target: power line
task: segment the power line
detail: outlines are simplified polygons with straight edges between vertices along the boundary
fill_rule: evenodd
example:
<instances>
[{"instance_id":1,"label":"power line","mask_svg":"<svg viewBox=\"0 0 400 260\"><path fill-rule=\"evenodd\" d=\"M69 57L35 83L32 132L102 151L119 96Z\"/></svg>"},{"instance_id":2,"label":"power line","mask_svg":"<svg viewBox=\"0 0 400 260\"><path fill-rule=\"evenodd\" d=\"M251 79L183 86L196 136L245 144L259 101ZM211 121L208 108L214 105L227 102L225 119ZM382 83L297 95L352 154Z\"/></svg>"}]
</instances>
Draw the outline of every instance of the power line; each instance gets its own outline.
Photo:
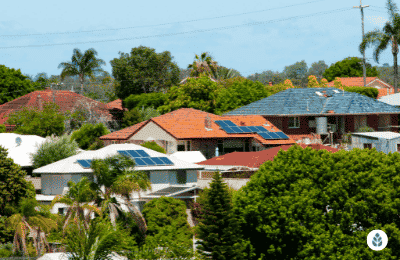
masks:
<instances>
[{"instance_id":1,"label":"power line","mask_svg":"<svg viewBox=\"0 0 400 260\"><path fill-rule=\"evenodd\" d=\"M321 12L305 15L291 17L259 22L255 22L239 25L220 27L209 29L202 29L190 31L174 33L154 35L138 37L127 38L111 39L105 40L89 41L81 42L59 43L52 44L32 45L13 46L5 47L0 47L0 49L25 48L34 47L62 46L60 45L72 45L92 43L97 43L117 41L133 40L151 38L162 37L188 34L192 33L207 32L217 30L223 30L237 28L247 26L258 25L283 21L294 19L304 18L312 16L327 14L346 11L351 10L351 8L343 8L327 11Z\"/></svg>"},{"instance_id":2,"label":"power line","mask_svg":"<svg viewBox=\"0 0 400 260\"><path fill-rule=\"evenodd\" d=\"M32 36L49 35L66 34L89 33L93 32L106 31L126 30L128 29L143 28L154 27L175 24L188 23L207 20L219 19L228 17L245 15L250 14L259 13L272 10L282 9L290 7L308 4L318 2L327 1L325 0L315 0L317 1L312 1L303 3L290 5L286 6L267 9L236 14L227 15L208 18L203 18L191 20L177 22L173 22L153 25L149 25L130 27L118 28L102 29L82 31L72 32L73 31L65 32L61 32L39 33L35 34L13 35L0 35L0 37L21 37Z\"/></svg>"}]
</instances>

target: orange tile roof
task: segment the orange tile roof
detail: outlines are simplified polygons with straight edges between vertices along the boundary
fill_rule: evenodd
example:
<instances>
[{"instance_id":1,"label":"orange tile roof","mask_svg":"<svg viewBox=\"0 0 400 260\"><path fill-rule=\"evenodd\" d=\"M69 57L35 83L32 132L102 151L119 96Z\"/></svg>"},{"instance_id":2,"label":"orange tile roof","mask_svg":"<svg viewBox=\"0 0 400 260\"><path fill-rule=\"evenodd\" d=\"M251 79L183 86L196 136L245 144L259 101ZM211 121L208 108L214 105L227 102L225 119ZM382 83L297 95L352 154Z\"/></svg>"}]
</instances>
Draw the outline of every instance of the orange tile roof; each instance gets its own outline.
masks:
<instances>
[{"instance_id":1,"label":"orange tile roof","mask_svg":"<svg viewBox=\"0 0 400 260\"><path fill-rule=\"evenodd\" d=\"M363 77L346 77L348 78L343 77L339 79L344 86L363 86L364 84ZM368 85L374 82L374 81L378 81L379 84L386 87L393 88L391 85L383 81L377 77L366 77L366 85ZM334 86L334 81L332 81L327 84L331 87Z\"/></svg>"},{"instance_id":2,"label":"orange tile roof","mask_svg":"<svg viewBox=\"0 0 400 260\"><path fill-rule=\"evenodd\" d=\"M242 166L246 166L252 168L259 168L264 162L268 161L272 161L281 149L286 151L293 145L280 145L282 146L275 147L268 149L260 151L254 152L234 152L216 157L210 159L196 164L200 165L225 165ZM311 145L299 144L303 148L310 147L316 150L326 150L334 153L340 150L331 147L318 144L309 144Z\"/></svg>"},{"instance_id":3,"label":"orange tile roof","mask_svg":"<svg viewBox=\"0 0 400 260\"><path fill-rule=\"evenodd\" d=\"M133 135L144 125L150 122L153 122L176 139L220 138L236 138L251 137L263 144L293 144L294 140L265 140L256 134L228 134L217 125L214 121L221 120L230 120L238 126L244 125L249 126L260 126L268 123L270 126L264 126L268 131L275 132L280 130L274 126L267 120L263 117L258 115L240 116L220 116L190 108L184 108L153 118L139 126L135 125L131 127L103 136L99 139L114 139L119 132L122 133L118 136L123 136L127 139ZM205 120L207 116L210 118L211 124L210 130L205 129Z\"/></svg>"},{"instance_id":4,"label":"orange tile roof","mask_svg":"<svg viewBox=\"0 0 400 260\"><path fill-rule=\"evenodd\" d=\"M123 107L123 103L121 99L116 99L118 100L115 100L106 104L106 105L108 108L109 109L114 109L127 111L128 109Z\"/></svg>"},{"instance_id":5,"label":"orange tile roof","mask_svg":"<svg viewBox=\"0 0 400 260\"><path fill-rule=\"evenodd\" d=\"M132 126L122 129L118 131L113 132L107 135L101 136L100 139L105 140L126 140L128 139L141 128L149 122L149 120L147 120L142 122L141 122Z\"/></svg>"},{"instance_id":6,"label":"orange tile roof","mask_svg":"<svg viewBox=\"0 0 400 260\"><path fill-rule=\"evenodd\" d=\"M25 107L39 108L39 100L38 96L40 93L40 98L42 105L46 102L53 102L53 90L47 90L35 91L11 101L8 102L0 106L0 124L4 124L7 120L10 113L21 110ZM78 105L79 101L94 103L95 104L94 109L99 113L111 118L112 116L109 111L106 105L100 102L96 101L92 99L76 93L69 91L60 90L58 91L54 91L55 98L55 102L60 108L61 112L72 111L75 106Z\"/></svg>"}]
</instances>

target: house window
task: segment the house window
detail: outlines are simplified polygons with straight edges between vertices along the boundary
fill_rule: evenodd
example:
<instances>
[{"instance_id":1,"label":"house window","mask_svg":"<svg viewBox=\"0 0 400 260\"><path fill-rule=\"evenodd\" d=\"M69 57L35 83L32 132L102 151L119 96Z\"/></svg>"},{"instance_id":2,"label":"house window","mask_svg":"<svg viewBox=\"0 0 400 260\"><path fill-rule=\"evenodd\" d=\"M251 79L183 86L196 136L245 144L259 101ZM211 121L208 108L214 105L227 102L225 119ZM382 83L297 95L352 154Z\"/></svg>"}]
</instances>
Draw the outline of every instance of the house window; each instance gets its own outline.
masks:
<instances>
[{"instance_id":1,"label":"house window","mask_svg":"<svg viewBox=\"0 0 400 260\"><path fill-rule=\"evenodd\" d=\"M222 140L218 140L218 143L217 143L219 155L222 155L224 153L223 142Z\"/></svg>"},{"instance_id":2,"label":"house window","mask_svg":"<svg viewBox=\"0 0 400 260\"><path fill-rule=\"evenodd\" d=\"M60 215L64 215L64 208L58 208L58 212Z\"/></svg>"},{"instance_id":3,"label":"house window","mask_svg":"<svg viewBox=\"0 0 400 260\"><path fill-rule=\"evenodd\" d=\"M114 140L110 143L115 144L118 142Z\"/></svg>"},{"instance_id":4,"label":"house window","mask_svg":"<svg viewBox=\"0 0 400 260\"><path fill-rule=\"evenodd\" d=\"M364 143L364 149L372 149L372 144L370 143Z\"/></svg>"},{"instance_id":5,"label":"house window","mask_svg":"<svg viewBox=\"0 0 400 260\"><path fill-rule=\"evenodd\" d=\"M300 122L299 117L289 117L288 127L291 128L300 128Z\"/></svg>"},{"instance_id":6,"label":"house window","mask_svg":"<svg viewBox=\"0 0 400 260\"><path fill-rule=\"evenodd\" d=\"M397 144L397 151L400 152L400 144Z\"/></svg>"},{"instance_id":7,"label":"house window","mask_svg":"<svg viewBox=\"0 0 400 260\"><path fill-rule=\"evenodd\" d=\"M177 173L177 180L178 184L185 184L187 180L187 175L186 170L178 170Z\"/></svg>"},{"instance_id":8,"label":"house window","mask_svg":"<svg viewBox=\"0 0 400 260\"><path fill-rule=\"evenodd\" d=\"M246 152L250 151L250 140L245 140L245 150Z\"/></svg>"},{"instance_id":9,"label":"house window","mask_svg":"<svg viewBox=\"0 0 400 260\"><path fill-rule=\"evenodd\" d=\"M187 151L191 151L191 141L187 141L186 151L187 149Z\"/></svg>"}]
</instances>

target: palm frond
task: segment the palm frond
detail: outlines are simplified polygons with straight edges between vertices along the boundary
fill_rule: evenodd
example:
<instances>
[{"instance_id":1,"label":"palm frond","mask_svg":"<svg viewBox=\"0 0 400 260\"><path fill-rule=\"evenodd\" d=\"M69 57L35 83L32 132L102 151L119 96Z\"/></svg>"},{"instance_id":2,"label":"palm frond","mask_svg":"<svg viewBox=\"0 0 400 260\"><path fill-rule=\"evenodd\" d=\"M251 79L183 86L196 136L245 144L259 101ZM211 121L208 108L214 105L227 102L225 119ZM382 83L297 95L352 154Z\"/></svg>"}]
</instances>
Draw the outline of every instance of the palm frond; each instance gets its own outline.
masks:
<instances>
[{"instance_id":1,"label":"palm frond","mask_svg":"<svg viewBox=\"0 0 400 260\"><path fill-rule=\"evenodd\" d=\"M382 52L386 49L389 44L390 40L391 41L389 36L388 35L384 35L381 40L379 44L375 49L373 53L374 58L377 63L379 63L379 57L381 53Z\"/></svg>"},{"instance_id":2,"label":"palm frond","mask_svg":"<svg viewBox=\"0 0 400 260\"><path fill-rule=\"evenodd\" d=\"M71 206L73 203L73 201L69 198L65 196L59 195L57 195L52 201L50 206L51 206L52 209L56 203L61 203Z\"/></svg>"},{"instance_id":3,"label":"palm frond","mask_svg":"<svg viewBox=\"0 0 400 260\"><path fill-rule=\"evenodd\" d=\"M363 53L367 47L380 44L384 37L384 33L378 30L374 30L376 31L367 32L369 33L365 34L364 38L359 47L360 52Z\"/></svg>"}]
</instances>

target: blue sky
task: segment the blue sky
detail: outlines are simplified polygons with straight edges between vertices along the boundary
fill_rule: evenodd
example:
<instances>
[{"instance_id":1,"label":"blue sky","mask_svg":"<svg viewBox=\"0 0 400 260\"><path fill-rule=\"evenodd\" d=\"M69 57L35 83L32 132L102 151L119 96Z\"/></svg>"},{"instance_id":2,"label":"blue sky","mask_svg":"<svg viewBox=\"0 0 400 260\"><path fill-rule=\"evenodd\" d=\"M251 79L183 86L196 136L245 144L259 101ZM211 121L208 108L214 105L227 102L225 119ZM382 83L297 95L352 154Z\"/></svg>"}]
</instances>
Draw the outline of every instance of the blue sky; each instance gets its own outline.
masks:
<instances>
[{"instance_id":1,"label":"blue sky","mask_svg":"<svg viewBox=\"0 0 400 260\"><path fill-rule=\"evenodd\" d=\"M0 63L12 68L19 69L25 74L35 75L40 72L45 72L49 75L59 75L58 63L71 60L73 48L78 48L83 51L90 48L95 48L100 56L108 64L103 68L111 73L110 60L119 57L119 52L129 53L132 48L142 45L154 48L157 52L170 51L180 68L184 68L195 59L193 55L208 51L220 65L238 70L244 76L267 70L282 71L284 67L305 59L309 67L313 62L324 60L329 65L350 56L362 57L358 50L358 46L361 40L361 17L360 10L352 7L360 4L359 0L318 0L249 1L205 0L196 2L186 1L161 1L157 0L139 1L116 0L112 1L56 1L42 0L40 1L7 1L2 4L2 14L0 18ZM365 32L382 27L388 16L384 0L364 0L362 5L371 5L364 10L365 19ZM393 57L389 48L380 56L380 65L386 63L393 64ZM369 62L376 65L372 58L372 47L365 52Z\"/></svg>"}]
</instances>

